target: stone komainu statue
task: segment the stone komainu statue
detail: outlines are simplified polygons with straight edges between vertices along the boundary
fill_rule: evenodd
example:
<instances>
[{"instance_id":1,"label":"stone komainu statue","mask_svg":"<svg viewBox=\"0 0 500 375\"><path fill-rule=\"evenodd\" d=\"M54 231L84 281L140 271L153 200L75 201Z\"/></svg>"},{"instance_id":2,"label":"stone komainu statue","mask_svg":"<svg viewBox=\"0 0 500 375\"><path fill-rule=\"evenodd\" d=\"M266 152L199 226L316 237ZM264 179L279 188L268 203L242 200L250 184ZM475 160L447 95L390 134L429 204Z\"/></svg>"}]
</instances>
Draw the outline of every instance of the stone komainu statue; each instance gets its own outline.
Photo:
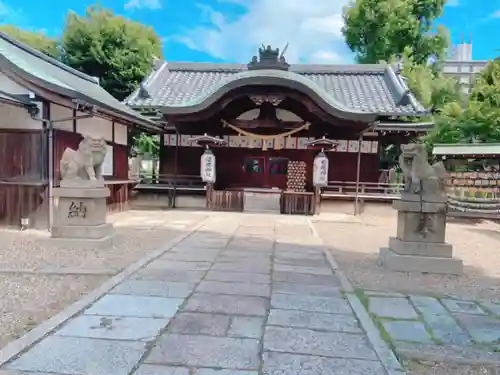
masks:
<instances>
[{"instance_id":1,"label":"stone komainu statue","mask_svg":"<svg viewBox=\"0 0 500 375\"><path fill-rule=\"evenodd\" d=\"M444 184L444 180L446 171L442 162L435 163L431 166L428 162L427 153L423 144L409 144L401 146L401 154L399 158L400 165L405 177L405 192L423 195L429 194L436 195L440 195L445 193Z\"/></svg>"},{"instance_id":2,"label":"stone komainu statue","mask_svg":"<svg viewBox=\"0 0 500 375\"><path fill-rule=\"evenodd\" d=\"M107 150L107 145L104 138L93 138L87 135L86 135L80 143L77 150L66 148L62 156L60 163L61 180L92 180L90 181L102 180L101 169Z\"/></svg>"}]
</instances>

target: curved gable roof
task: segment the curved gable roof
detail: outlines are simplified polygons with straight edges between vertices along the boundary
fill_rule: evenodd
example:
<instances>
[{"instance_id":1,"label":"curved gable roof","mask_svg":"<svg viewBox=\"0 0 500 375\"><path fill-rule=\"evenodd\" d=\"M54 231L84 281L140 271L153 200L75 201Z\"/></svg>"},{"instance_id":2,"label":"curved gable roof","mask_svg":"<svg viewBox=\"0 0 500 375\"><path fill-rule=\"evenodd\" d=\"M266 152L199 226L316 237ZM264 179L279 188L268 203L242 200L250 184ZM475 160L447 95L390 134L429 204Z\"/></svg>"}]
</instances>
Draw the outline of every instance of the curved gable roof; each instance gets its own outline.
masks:
<instances>
[{"instance_id":1,"label":"curved gable roof","mask_svg":"<svg viewBox=\"0 0 500 375\"><path fill-rule=\"evenodd\" d=\"M136 108L152 108L159 109L168 114L190 113L203 109L231 90L244 85L277 85L292 88L303 92L311 97L322 108L335 116L369 121L380 116L418 116L427 114L425 108L414 99L401 76L385 64L347 65L292 65L288 71L270 69L262 70L248 70L246 65L236 64L190 63L172 63L163 62L143 82L140 88L124 101L130 106Z\"/></svg>"}]
</instances>

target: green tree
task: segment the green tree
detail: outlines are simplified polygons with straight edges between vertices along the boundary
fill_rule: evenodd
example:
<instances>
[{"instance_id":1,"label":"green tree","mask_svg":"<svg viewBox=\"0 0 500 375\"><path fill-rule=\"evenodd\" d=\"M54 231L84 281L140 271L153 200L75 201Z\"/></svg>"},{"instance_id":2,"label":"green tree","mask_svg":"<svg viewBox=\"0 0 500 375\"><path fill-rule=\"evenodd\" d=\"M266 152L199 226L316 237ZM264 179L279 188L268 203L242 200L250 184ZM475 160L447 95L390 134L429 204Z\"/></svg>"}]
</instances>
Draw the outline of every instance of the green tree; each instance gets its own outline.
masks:
<instances>
[{"instance_id":1,"label":"green tree","mask_svg":"<svg viewBox=\"0 0 500 375\"><path fill-rule=\"evenodd\" d=\"M51 38L47 36L42 32L35 32L23 30L16 26L12 25L0 25L0 31L5 33L9 35L13 38L50 56L57 59L60 58L60 52L59 43L57 39Z\"/></svg>"},{"instance_id":2,"label":"green tree","mask_svg":"<svg viewBox=\"0 0 500 375\"><path fill-rule=\"evenodd\" d=\"M343 16L345 25L342 30L347 44L356 54L357 61L361 63L377 63L381 61L388 61L392 58L398 58L402 56L406 48L410 47L412 56L416 64L426 64L430 58L437 60L444 58L449 41L448 33L444 27L434 27L434 21L442 15L446 0L351 0L350 4L344 8Z\"/></svg>"},{"instance_id":3,"label":"green tree","mask_svg":"<svg viewBox=\"0 0 500 375\"><path fill-rule=\"evenodd\" d=\"M142 132L137 134L133 135L133 148L135 152L143 154L147 154L151 156L157 160L159 152L160 146L160 135L150 135Z\"/></svg>"},{"instance_id":4,"label":"green tree","mask_svg":"<svg viewBox=\"0 0 500 375\"><path fill-rule=\"evenodd\" d=\"M62 46L63 52L62 61L74 68L100 79L100 84L117 99L123 100L136 88L144 77L151 71L153 58L162 58L161 43L160 39L152 28L117 15L110 10L104 9L98 6L90 6L83 17L73 12L68 14L62 39Z\"/></svg>"},{"instance_id":5,"label":"green tree","mask_svg":"<svg viewBox=\"0 0 500 375\"><path fill-rule=\"evenodd\" d=\"M435 117L436 126L433 132L424 137L426 142L429 146L436 143L443 143L500 142L500 61L495 60L490 62L484 70L479 74L471 93L470 98L465 108L462 108L455 103L445 105L439 115Z\"/></svg>"},{"instance_id":6,"label":"green tree","mask_svg":"<svg viewBox=\"0 0 500 375\"><path fill-rule=\"evenodd\" d=\"M466 97L461 89L460 85L455 78L445 76L436 64L420 64L416 63L412 56L409 47L403 53L401 60L403 65L402 74L406 79L408 86L419 102L433 114L440 112L447 103L457 103L464 104Z\"/></svg>"}]
</instances>

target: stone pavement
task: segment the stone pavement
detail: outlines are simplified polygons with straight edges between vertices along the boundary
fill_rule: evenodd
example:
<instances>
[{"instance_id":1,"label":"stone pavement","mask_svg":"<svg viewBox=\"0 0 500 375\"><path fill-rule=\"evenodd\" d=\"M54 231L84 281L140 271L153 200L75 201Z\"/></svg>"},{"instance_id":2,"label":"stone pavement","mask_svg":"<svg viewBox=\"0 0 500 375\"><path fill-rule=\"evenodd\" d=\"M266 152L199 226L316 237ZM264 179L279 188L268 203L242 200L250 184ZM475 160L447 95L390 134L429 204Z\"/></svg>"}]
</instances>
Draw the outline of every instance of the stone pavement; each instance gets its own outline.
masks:
<instances>
[{"instance_id":1,"label":"stone pavement","mask_svg":"<svg viewBox=\"0 0 500 375\"><path fill-rule=\"evenodd\" d=\"M111 375L241 375L316 374L327 375L386 374L384 368L341 290L339 280L326 258L319 240L312 232L305 218L291 218L267 215L245 215L215 215L199 230L132 275L79 314L29 349L3 366L1 370L17 370L24 374Z\"/></svg>"},{"instance_id":2,"label":"stone pavement","mask_svg":"<svg viewBox=\"0 0 500 375\"><path fill-rule=\"evenodd\" d=\"M449 296L441 297L370 291L358 291L358 294L380 329L385 339L390 341L398 356L409 359L432 360L440 361L444 359L454 362L459 362L471 364L492 364L500 367L500 303L468 301Z\"/></svg>"}]
</instances>

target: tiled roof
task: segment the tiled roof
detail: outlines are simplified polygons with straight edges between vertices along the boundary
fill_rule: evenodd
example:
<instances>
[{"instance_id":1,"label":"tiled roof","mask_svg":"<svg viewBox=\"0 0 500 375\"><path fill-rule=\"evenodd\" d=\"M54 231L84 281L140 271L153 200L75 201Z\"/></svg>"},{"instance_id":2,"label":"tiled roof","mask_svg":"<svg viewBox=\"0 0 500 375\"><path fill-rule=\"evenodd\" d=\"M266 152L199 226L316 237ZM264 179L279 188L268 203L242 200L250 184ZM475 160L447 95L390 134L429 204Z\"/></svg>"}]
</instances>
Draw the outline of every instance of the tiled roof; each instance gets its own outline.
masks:
<instances>
[{"instance_id":1,"label":"tiled roof","mask_svg":"<svg viewBox=\"0 0 500 375\"><path fill-rule=\"evenodd\" d=\"M158 129L157 125L116 99L101 87L97 79L80 72L16 40L0 31L0 69L9 71L39 86L63 96L73 99L79 99L96 106L100 109L109 112L119 118L153 129Z\"/></svg>"},{"instance_id":2,"label":"tiled roof","mask_svg":"<svg viewBox=\"0 0 500 375\"><path fill-rule=\"evenodd\" d=\"M372 113L382 116L403 116L422 115L426 114L425 108L417 102L408 89L403 78L388 65L383 64L364 65L291 65L288 72L275 71L305 80L321 96L352 112ZM225 85L248 74L263 74L271 71L249 71L247 65L239 64L191 63L174 63L160 62L152 73L143 81L141 88L137 90L125 100L126 105L136 108L161 108L165 113L169 109L193 106L204 101L211 95Z\"/></svg>"}]
</instances>

